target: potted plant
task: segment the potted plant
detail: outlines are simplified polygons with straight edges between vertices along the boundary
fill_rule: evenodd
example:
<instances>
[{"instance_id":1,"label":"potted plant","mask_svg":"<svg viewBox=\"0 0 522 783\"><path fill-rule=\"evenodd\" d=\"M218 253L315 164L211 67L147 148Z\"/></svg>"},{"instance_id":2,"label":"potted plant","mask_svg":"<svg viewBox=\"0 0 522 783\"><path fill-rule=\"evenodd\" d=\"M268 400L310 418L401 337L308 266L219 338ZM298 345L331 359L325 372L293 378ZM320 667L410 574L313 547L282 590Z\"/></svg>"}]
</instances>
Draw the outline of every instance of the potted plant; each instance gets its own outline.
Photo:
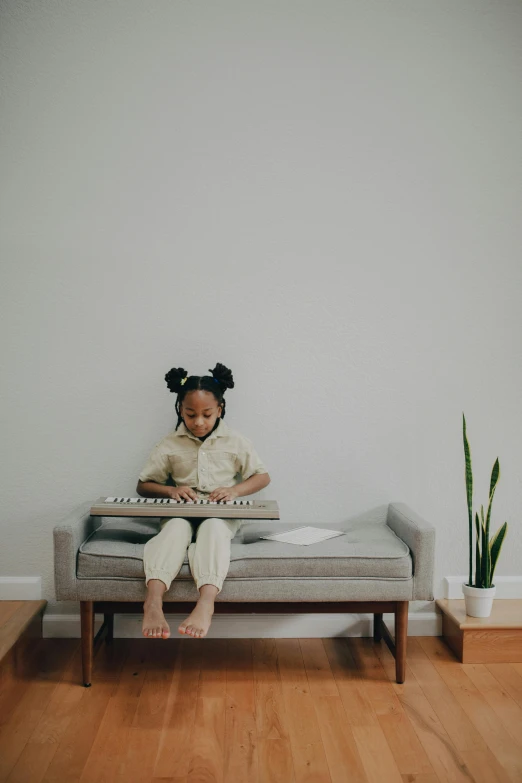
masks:
<instances>
[{"instance_id":1,"label":"potted plant","mask_svg":"<svg viewBox=\"0 0 522 783\"><path fill-rule=\"evenodd\" d=\"M496 588L493 582L494 573L503 541L507 530L507 521L501 526L490 541L490 524L492 504L494 495L500 472L498 457L493 466L490 483L488 509L484 517L484 507L481 505L480 516L475 512L475 577L473 583L473 511L472 504L473 480L470 449L466 433L466 421L463 413L463 434L465 461L465 473L469 528L469 574L468 583L463 585L463 590L467 615L478 617L486 617L490 615Z\"/></svg>"}]
</instances>

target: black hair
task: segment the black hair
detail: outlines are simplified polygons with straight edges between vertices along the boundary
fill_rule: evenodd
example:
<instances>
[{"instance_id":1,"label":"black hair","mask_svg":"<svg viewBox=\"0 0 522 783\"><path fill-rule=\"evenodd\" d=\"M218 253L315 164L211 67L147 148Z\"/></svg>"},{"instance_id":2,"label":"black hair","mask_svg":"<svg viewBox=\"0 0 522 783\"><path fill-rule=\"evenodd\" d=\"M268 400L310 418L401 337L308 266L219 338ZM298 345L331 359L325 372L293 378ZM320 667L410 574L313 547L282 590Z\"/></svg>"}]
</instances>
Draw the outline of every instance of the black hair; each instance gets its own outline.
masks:
<instances>
[{"instance_id":1,"label":"black hair","mask_svg":"<svg viewBox=\"0 0 522 783\"><path fill-rule=\"evenodd\" d=\"M180 411L182 403L187 393L198 390L207 391L213 394L218 403L222 407L221 418L225 417L226 402L223 395L226 389L235 387L231 370L221 363L217 363L213 370L209 370L212 376L188 376L185 368L172 368L165 376L165 380L170 391L177 394L175 409L178 416L176 431L182 421L182 417Z\"/></svg>"}]
</instances>

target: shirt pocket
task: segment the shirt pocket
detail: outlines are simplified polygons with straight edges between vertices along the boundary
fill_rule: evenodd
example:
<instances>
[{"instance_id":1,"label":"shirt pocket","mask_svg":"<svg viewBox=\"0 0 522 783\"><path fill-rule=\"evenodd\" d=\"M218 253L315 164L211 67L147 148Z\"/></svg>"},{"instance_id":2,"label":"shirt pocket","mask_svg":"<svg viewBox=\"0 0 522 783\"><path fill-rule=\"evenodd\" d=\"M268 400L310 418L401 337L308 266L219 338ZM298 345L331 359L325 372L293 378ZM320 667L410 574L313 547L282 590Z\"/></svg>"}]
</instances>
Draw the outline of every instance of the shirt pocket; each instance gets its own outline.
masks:
<instances>
[{"instance_id":1,"label":"shirt pocket","mask_svg":"<svg viewBox=\"0 0 522 783\"><path fill-rule=\"evenodd\" d=\"M234 452L218 451L212 451L208 453L208 461L210 474L212 483L217 486L229 486L234 485L237 475L240 471L239 462L237 456Z\"/></svg>"},{"instance_id":2,"label":"shirt pocket","mask_svg":"<svg viewBox=\"0 0 522 783\"><path fill-rule=\"evenodd\" d=\"M196 455L184 454L179 455L169 455L168 459L172 478L176 486L188 486L193 487L197 486L198 481L197 460Z\"/></svg>"}]
</instances>

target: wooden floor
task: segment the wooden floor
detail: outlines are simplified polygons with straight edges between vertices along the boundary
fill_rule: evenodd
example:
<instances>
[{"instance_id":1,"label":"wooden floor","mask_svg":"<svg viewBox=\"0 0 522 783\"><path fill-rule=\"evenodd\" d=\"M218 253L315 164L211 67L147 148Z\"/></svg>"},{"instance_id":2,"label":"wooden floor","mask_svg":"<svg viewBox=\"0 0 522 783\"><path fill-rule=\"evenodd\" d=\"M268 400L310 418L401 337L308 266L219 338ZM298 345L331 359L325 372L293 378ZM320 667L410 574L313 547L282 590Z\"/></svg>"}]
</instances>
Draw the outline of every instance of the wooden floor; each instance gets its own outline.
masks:
<instances>
[{"instance_id":1,"label":"wooden floor","mask_svg":"<svg viewBox=\"0 0 522 783\"><path fill-rule=\"evenodd\" d=\"M522 664L460 664L438 637L408 637L407 678L402 686L394 682L394 661L383 641L377 645L370 639L297 639L115 640L111 646L102 645L95 662L93 686L85 690L80 684L80 640L41 640L39 673L25 681L4 680L0 686L0 780L12 783L103 783L187 783L219 781L234 783L292 783L363 783L422 783L522 781Z\"/></svg>"}]
</instances>

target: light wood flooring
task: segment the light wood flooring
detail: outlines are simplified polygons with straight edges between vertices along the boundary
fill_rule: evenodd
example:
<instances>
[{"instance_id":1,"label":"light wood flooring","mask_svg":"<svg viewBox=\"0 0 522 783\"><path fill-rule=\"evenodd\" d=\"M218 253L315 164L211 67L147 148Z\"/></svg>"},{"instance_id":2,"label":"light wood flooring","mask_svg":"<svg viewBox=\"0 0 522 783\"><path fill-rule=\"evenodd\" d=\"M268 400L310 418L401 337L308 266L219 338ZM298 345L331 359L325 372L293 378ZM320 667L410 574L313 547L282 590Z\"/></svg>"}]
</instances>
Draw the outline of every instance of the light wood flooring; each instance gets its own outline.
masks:
<instances>
[{"instance_id":1,"label":"light wood flooring","mask_svg":"<svg viewBox=\"0 0 522 783\"><path fill-rule=\"evenodd\" d=\"M37 651L40 671L25 681L6 679L0 682L0 781L23 783L134 783L243 783L364 783L522 782L522 664L460 664L439 637L408 637L406 683L397 686L393 659L384 643L375 644L371 638L295 639L115 640L112 645L102 645L95 661L92 688L80 686L80 640L41 640Z\"/></svg>"}]
</instances>

